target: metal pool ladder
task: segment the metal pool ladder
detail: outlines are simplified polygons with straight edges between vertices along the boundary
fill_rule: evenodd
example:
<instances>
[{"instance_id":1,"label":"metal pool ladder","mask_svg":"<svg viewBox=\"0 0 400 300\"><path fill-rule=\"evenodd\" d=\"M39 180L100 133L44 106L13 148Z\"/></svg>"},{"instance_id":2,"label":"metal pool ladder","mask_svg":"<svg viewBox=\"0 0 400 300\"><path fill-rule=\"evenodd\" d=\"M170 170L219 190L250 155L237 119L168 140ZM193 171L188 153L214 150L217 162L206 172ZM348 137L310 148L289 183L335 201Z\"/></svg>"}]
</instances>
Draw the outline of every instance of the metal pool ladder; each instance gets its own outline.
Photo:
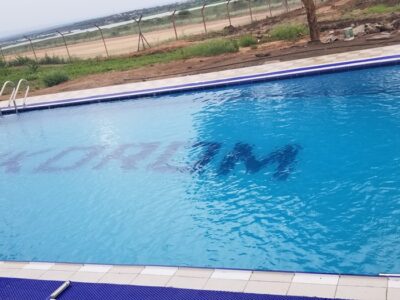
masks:
<instances>
[{"instance_id":1,"label":"metal pool ladder","mask_svg":"<svg viewBox=\"0 0 400 300\"><path fill-rule=\"evenodd\" d=\"M15 112L18 113L18 109L16 101L16 98L20 89L23 84L25 84L26 88L25 93L23 100L23 106L25 106L30 89L29 82L25 79L20 79L16 87L15 88L15 84L11 81L6 81L3 85L3 86L0 92L0 97L1 97L8 85L13 87L10 97L8 101L8 107L10 107L12 102L13 106L14 104ZM2 115L1 108L0 109L0 116Z\"/></svg>"}]
</instances>

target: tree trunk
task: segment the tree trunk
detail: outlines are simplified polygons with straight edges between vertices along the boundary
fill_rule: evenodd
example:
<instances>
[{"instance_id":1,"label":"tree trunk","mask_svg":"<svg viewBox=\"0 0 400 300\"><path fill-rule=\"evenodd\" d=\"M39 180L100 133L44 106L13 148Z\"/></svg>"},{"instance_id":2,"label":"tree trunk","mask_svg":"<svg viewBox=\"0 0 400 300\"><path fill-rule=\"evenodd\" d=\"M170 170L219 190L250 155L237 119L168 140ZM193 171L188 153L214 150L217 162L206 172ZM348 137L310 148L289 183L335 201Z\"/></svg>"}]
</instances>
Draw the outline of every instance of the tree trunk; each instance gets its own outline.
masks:
<instances>
[{"instance_id":1,"label":"tree trunk","mask_svg":"<svg viewBox=\"0 0 400 300\"><path fill-rule=\"evenodd\" d=\"M317 19L316 11L316 7L314 1L315 0L302 0L304 6L306 10L308 23L309 27L311 41L314 42L319 42L320 40L320 34L319 27Z\"/></svg>"}]
</instances>

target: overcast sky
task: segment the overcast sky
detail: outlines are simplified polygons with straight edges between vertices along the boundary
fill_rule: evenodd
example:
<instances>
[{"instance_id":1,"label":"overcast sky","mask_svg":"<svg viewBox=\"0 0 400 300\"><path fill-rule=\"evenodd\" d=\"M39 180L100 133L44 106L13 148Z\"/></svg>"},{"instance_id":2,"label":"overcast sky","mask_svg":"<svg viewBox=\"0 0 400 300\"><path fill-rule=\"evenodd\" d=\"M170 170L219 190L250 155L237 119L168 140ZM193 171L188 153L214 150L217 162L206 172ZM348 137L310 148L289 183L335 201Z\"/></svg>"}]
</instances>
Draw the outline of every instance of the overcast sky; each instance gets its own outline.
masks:
<instances>
[{"instance_id":1,"label":"overcast sky","mask_svg":"<svg viewBox=\"0 0 400 300\"><path fill-rule=\"evenodd\" d=\"M1 3L0 28L0 38L10 35L22 33L66 23L108 15L136 9L150 7L158 5L180 2L175 0L102 0L95 1L75 0L5 0Z\"/></svg>"}]
</instances>

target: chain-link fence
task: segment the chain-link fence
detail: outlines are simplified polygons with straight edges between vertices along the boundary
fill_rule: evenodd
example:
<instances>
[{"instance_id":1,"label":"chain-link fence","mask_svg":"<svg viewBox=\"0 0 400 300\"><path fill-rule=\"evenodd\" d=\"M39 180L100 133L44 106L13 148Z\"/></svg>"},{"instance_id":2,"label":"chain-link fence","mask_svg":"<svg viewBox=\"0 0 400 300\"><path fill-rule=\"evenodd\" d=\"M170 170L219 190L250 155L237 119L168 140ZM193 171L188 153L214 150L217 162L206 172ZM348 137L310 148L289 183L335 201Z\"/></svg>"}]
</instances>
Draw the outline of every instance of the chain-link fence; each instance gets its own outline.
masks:
<instances>
[{"instance_id":1,"label":"chain-link fence","mask_svg":"<svg viewBox=\"0 0 400 300\"><path fill-rule=\"evenodd\" d=\"M241 26L256 21L281 14L302 7L301 0L229 0L220 2L207 4L185 10L164 13L154 16L144 16L128 21L99 27L95 23L93 26L65 33L57 31L47 36L30 40L29 37L14 44L0 48L4 60L12 60L18 57L28 57L38 60L45 59L49 57L60 57L66 61L76 58L86 59L84 58L106 57L124 55L173 40L183 39L189 36L204 34L222 30L229 26ZM319 3L323 0L314 0Z\"/></svg>"}]
</instances>

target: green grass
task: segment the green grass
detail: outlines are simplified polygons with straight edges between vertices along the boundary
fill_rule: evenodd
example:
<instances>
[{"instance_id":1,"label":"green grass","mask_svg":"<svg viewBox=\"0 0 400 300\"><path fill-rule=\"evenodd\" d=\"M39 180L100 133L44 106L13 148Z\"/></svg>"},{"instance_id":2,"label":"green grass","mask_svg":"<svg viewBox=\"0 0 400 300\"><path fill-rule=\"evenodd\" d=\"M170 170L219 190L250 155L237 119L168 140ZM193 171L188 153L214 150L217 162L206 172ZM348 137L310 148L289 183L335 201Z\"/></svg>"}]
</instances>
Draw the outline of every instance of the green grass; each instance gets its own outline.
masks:
<instances>
[{"instance_id":1,"label":"green grass","mask_svg":"<svg viewBox=\"0 0 400 300\"><path fill-rule=\"evenodd\" d=\"M70 79L76 79L87 75L107 72L112 71L123 71L142 67L150 65L164 63L196 57L205 57L218 55L228 53L234 53L239 50L239 46L236 41L227 39L216 39L175 50L168 52L149 54L145 54L140 56L119 58L114 58L107 60L96 59L80 60L76 60L69 64L55 64L51 65L45 64L39 64L38 69L32 64L32 60L22 58L18 58L19 61L24 61L24 64L19 63L6 66L0 66L0 86L7 80L11 80L15 82L22 78L28 79L31 85L35 90L49 85L46 80L50 77L57 77L55 73L62 73ZM53 63L58 63L57 59L53 58Z\"/></svg>"},{"instance_id":2,"label":"green grass","mask_svg":"<svg viewBox=\"0 0 400 300\"><path fill-rule=\"evenodd\" d=\"M271 41L272 40L296 40L308 34L308 30L306 26L302 24L290 24L286 25L280 25L276 26L269 32Z\"/></svg>"},{"instance_id":3,"label":"green grass","mask_svg":"<svg viewBox=\"0 0 400 300\"><path fill-rule=\"evenodd\" d=\"M377 4L379 5L375 5L362 9L356 9L348 12L343 15L341 19L349 19L358 17L363 16L373 15L386 14L398 12L400 12L400 5L390 6L386 4Z\"/></svg>"},{"instance_id":4,"label":"green grass","mask_svg":"<svg viewBox=\"0 0 400 300\"><path fill-rule=\"evenodd\" d=\"M54 70L54 71L46 73L43 77L42 80L46 87L51 87L67 81L69 80L69 76L64 72L59 70Z\"/></svg>"},{"instance_id":5,"label":"green grass","mask_svg":"<svg viewBox=\"0 0 400 300\"><path fill-rule=\"evenodd\" d=\"M381 4L372 6L369 7L364 9L363 12L363 13L368 14L383 14L396 12L400 12L400 5L393 6L389 6L385 4Z\"/></svg>"},{"instance_id":6,"label":"green grass","mask_svg":"<svg viewBox=\"0 0 400 300\"><path fill-rule=\"evenodd\" d=\"M241 36L238 41L240 47L249 47L257 44L257 39L250 35L243 35L245 36Z\"/></svg>"},{"instance_id":7,"label":"green grass","mask_svg":"<svg viewBox=\"0 0 400 300\"><path fill-rule=\"evenodd\" d=\"M236 41L232 40L224 39L218 39L214 40L183 48L181 53L183 58L200 57L214 56L227 53L233 53L238 52L239 46Z\"/></svg>"}]
</instances>

